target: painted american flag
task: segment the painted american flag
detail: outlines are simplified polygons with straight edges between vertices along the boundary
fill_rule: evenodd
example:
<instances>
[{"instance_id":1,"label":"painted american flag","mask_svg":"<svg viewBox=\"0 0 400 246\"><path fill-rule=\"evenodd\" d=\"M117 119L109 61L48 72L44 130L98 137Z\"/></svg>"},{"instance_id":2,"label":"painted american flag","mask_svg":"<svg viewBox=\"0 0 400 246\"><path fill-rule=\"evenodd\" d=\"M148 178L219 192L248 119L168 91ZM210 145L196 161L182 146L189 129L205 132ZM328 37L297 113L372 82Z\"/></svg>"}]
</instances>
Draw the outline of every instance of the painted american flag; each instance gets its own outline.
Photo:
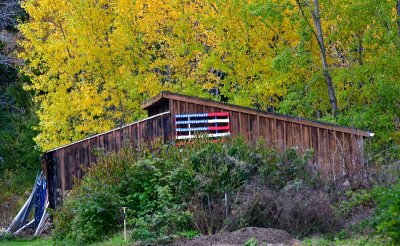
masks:
<instances>
[{"instance_id":1,"label":"painted american flag","mask_svg":"<svg viewBox=\"0 0 400 246\"><path fill-rule=\"evenodd\" d=\"M217 138L231 135L230 134L230 129L229 112L218 112L216 113L210 113L188 114L179 114L175 115L175 123L176 139L191 139L197 137L202 137Z\"/></svg>"}]
</instances>

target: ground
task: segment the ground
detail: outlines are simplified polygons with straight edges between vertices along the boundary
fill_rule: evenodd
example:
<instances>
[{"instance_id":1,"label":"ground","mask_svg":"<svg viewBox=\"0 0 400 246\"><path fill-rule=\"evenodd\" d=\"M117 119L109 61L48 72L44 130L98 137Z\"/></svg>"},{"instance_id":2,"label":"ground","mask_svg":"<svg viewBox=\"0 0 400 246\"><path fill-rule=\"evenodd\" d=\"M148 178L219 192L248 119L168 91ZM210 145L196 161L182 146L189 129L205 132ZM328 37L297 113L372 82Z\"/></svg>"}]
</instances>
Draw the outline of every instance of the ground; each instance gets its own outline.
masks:
<instances>
[{"instance_id":1,"label":"ground","mask_svg":"<svg viewBox=\"0 0 400 246\"><path fill-rule=\"evenodd\" d=\"M288 245L293 246L331 246L336 245L347 246L352 245L375 246L380 246L387 245L387 242L378 236L369 237L363 236L345 239L326 239L319 237L315 237L304 239L301 241L294 239L286 232L278 229L247 227L231 233L224 233L208 236L201 236L191 239L193 240L182 239L170 246L234 246L241 245L251 246L255 245L260 246L284 246ZM58 245L72 246L77 244L70 242L57 243L51 237L37 238L10 238L6 239L0 237L0 246L6 245L9 246L35 246ZM110 246L117 245L138 246L142 244L138 243L129 242L125 244L121 233L105 241L94 243L88 246Z\"/></svg>"},{"instance_id":2,"label":"ground","mask_svg":"<svg viewBox=\"0 0 400 246\"><path fill-rule=\"evenodd\" d=\"M209 236L200 236L195 238L191 240L181 240L173 245L180 246L212 246L210 245L219 246L241 246L250 240L258 242L256 245L300 245L299 241L292 239L290 234L282 230L267 228L246 227L234 232L217 234Z\"/></svg>"}]
</instances>

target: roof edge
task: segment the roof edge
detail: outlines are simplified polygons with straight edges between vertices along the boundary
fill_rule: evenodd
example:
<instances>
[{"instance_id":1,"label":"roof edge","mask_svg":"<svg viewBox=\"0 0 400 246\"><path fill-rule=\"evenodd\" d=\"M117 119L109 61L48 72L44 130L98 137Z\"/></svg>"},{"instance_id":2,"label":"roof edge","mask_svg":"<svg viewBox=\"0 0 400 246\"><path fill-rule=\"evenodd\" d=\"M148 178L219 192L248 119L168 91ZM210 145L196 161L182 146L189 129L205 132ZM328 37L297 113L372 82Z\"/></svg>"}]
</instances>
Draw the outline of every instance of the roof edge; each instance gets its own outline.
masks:
<instances>
[{"instance_id":1,"label":"roof edge","mask_svg":"<svg viewBox=\"0 0 400 246\"><path fill-rule=\"evenodd\" d=\"M128 127L132 125L140 123L144 121L149 120L169 113L171 112L168 111L161 113L142 119L138 120L134 122L118 127L114 128L110 130L93 135L73 142L56 147L45 152L42 155L47 154L51 152L56 151L65 147L79 143L96 137L102 135L115 131Z\"/></svg>"},{"instance_id":2,"label":"roof edge","mask_svg":"<svg viewBox=\"0 0 400 246\"><path fill-rule=\"evenodd\" d=\"M144 110L146 110L150 108L155 104L157 103L164 98L168 98L167 94L171 94L172 93L165 91L163 91L142 103L141 108Z\"/></svg>"},{"instance_id":3,"label":"roof edge","mask_svg":"<svg viewBox=\"0 0 400 246\"><path fill-rule=\"evenodd\" d=\"M324 128L337 127L344 132L353 134L365 137L373 137L375 134L369 131L351 127L343 126L304 118L288 115L268 112L264 110L260 110L249 107L246 107L228 103L192 96L182 95L184 94L175 93L167 91L162 91L155 96L146 101L142 105L142 109L147 110L160 101L164 99L175 99L178 97L185 98L185 100L200 100L204 102L211 103L218 105L218 106L227 110L231 110L234 108L244 110L252 114L256 114L260 113L264 115L295 123L299 123L298 121L302 120L307 121L308 125Z\"/></svg>"}]
</instances>

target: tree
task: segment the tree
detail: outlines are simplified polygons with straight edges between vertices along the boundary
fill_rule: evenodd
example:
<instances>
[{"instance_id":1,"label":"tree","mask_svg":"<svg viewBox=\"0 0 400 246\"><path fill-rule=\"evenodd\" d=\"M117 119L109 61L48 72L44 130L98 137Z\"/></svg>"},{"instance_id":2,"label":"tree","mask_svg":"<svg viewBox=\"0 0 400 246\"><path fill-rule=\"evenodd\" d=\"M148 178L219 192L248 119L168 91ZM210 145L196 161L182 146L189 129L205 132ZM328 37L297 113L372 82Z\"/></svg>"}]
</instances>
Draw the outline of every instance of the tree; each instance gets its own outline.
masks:
<instances>
[{"instance_id":1,"label":"tree","mask_svg":"<svg viewBox=\"0 0 400 246\"><path fill-rule=\"evenodd\" d=\"M326 84L331 106L332 113L335 114L337 113L338 109L337 101L335 91L333 85L330 69L327 60L327 52L325 47L320 15L319 4L318 0L314 0L314 4L315 5L311 6L308 0L304 0L304 3L301 3L300 0L296 0L298 6L300 10L302 15L306 21L310 28L318 43L321 59L323 71L323 76L324 74ZM307 18L303 8L303 5L308 8L311 14L312 19L316 30L312 27Z\"/></svg>"},{"instance_id":2,"label":"tree","mask_svg":"<svg viewBox=\"0 0 400 246\"><path fill-rule=\"evenodd\" d=\"M396 73L387 68L396 66L396 62L388 63L390 59L397 61L393 48L398 35L396 6L391 1L368 0L355 3L348 0L320 1L296 0L274 1L248 0L198 1L169 1L91 0L83 2L79 0L63 0L56 3L51 0L29 0L22 5L30 17L29 22L20 26L24 38L21 42L23 49L19 56L27 61L23 71L32 78L32 84L26 88L35 91L35 98L40 106L38 113L40 121L36 141L44 151L100 132L145 116L139 107L143 101L163 90L174 91L262 109L356 126L367 127L364 120L351 121L350 115L357 111L356 116L367 117L359 110L372 104L371 99L384 103L378 92L387 93L383 88L396 92ZM385 116L385 111L380 106L368 112ZM394 122L396 109L393 105L388 121ZM393 132L394 123L380 126ZM344 112L338 112L338 103ZM378 77L381 85L377 86Z\"/></svg>"},{"instance_id":3,"label":"tree","mask_svg":"<svg viewBox=\"0 0 400 246\"><path fill-rule=\"evenodd\" d=\"M247 1L223 1L216 3L204 3L189 1L173 2L116 0L112 1L88 1L84 2L77 0L55 2L48 0L39 1L33 0L24 3L23 7L30 16L30 21L19 27L25 38L22 42L24 50L20 55L28 62L24 70L32 79L32 85L27 88L36 91L36 100L41 106L38 112L40 121L38 129L40 133L36 140L41 147L45 150L104 131L123 123L131 121L143 116L139 103L162 90L178 91L186 94L211 97L208 91L216 89L220 92L216 98L247 106L256 106L262 108L277 104L279 100L285 93L287 85L293 79L285 73L283 66L275 62L281 71L274 76L272 64L278 50L285 44L283 40L275 40L276 32L264 25L259 18L254 18L249 14ZM288 33L280 35L286 40L292 41ZM259 42L260 38L267 42Z\"/></svg>"}]
</instances>

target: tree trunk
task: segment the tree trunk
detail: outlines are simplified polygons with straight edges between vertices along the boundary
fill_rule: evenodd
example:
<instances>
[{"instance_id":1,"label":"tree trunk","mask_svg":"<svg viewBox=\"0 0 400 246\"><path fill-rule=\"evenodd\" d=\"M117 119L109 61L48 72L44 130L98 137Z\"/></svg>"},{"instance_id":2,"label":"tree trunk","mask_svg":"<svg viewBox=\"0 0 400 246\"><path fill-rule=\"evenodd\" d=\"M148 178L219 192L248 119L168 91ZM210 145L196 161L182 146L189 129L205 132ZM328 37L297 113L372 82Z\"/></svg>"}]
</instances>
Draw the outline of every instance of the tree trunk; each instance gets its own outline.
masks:
<instances>
[{"instance_id":1,"label":"tree trunk","mask_svg":"<svg viewBox=\"0 0 400 246\"><path fill-rule=\"evenodd\" d=\"M337 101L333 85L332 78L330 72L329 66L327 62L326 55L326 50L324 44L323 31L322 33L321 21L319 11L319 4L318 0L314 0L314 9L310 6L309 5L308 0L305 0L306 4L310 9L314 24L315 27L317 32L313 32L317 39L319 46L323 69L323 72L325 79L328 91L328 94L331 106L332 112L335 115L338 111Z\"/></svg>"}]
</instances>

